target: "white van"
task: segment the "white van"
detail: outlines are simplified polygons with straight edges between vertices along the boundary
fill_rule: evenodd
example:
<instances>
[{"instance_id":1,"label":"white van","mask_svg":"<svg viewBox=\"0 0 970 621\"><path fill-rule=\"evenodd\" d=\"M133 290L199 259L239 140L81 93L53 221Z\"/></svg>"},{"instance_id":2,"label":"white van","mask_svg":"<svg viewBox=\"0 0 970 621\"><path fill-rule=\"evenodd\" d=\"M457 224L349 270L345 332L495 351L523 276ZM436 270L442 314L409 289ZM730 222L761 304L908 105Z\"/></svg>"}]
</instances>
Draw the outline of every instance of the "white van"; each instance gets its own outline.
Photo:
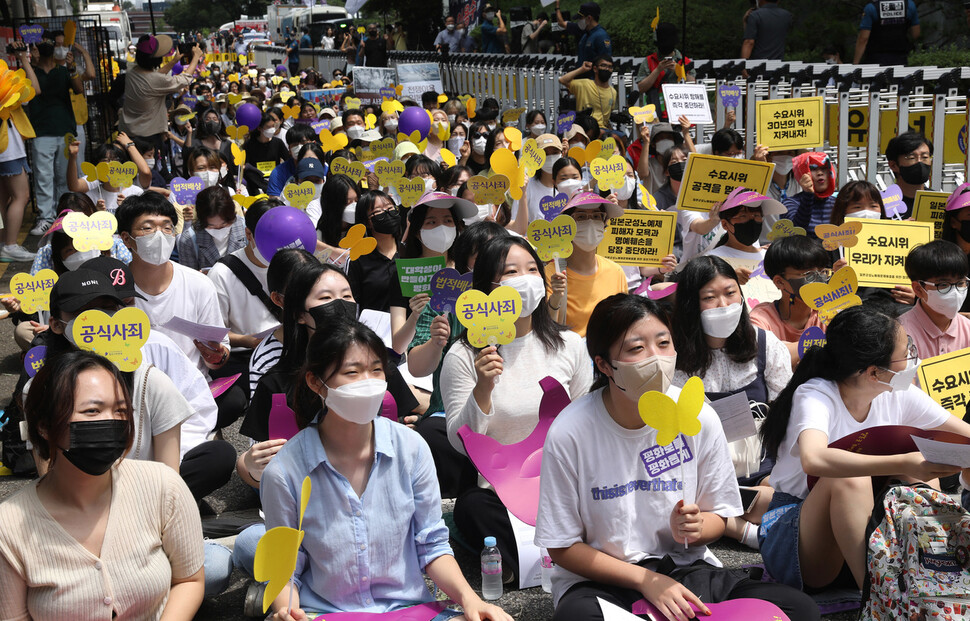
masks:
<instances>
[{"instance_id":1,"label":"white van","mask_svg":"<svg viewBox=\"0 0 970 621\"><path fill-rule=\"evenodd\" d=\"M80 14L79 17L91 17L96 16L100 17L100 26L106 29L109 43L109 47L116 59L124 59L126 54L127 48L131 41L131 27L126 11L105 11L101 12L89 12Z\"/></svg>"}]
</instances>

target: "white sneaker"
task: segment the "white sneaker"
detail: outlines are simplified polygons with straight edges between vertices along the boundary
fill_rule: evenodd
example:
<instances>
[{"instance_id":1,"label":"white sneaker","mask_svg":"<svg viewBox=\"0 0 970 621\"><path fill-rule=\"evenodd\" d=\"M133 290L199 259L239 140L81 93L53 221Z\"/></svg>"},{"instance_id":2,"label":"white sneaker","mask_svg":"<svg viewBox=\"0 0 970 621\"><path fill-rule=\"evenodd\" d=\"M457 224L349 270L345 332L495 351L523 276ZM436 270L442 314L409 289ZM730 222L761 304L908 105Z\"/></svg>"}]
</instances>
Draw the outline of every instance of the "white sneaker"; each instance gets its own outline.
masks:
<instances>
[{"instance_id":1,"label":"white sneaker","mask_svg":"<svg viewBox=\"0 0 970 621\"><path fill-rule=\"evenodd\" d=\"M52 223L46 220L38 220L33 228L29 232L30 235L40 236L47 232L47 230L51 227Z\"/></svg>"},{"instance_id":2,"label":"white sneaker","mask_svg":"<svg viewBox=\"0 0 970 621\"><path fill-rule=\"evenodd\" d=\"M0 262L24 262L33 261L35 257L35 253L30 252L21 246L15 244L13 245L4 245L0 251Z\"/></svg>"}]
</instances>

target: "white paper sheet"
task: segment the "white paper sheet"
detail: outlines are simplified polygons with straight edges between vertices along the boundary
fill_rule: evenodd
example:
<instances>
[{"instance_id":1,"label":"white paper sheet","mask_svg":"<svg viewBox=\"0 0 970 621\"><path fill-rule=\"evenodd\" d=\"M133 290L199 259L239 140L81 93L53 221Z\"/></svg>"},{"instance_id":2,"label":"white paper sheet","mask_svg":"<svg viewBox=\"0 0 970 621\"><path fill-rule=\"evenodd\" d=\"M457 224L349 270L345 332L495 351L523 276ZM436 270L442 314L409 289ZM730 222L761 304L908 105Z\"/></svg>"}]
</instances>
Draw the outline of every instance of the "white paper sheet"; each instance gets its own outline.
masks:
<instances>
[{"instance_id":1,"label":"white paper sheet","mask_svg":"<svg viewBox=\"0 0 970 621\"><path fill-rule=\"evenodd\" d=\"M745 393L742 392L711 402L711 406L716 412L721 421L726 440L732 442L750 437L757 433L757 428L752 413L749 401Z\"/></svg>"},{"instance_id":2,"label":"white paper sheet","mask_svg":"<svg viewBox=\"0 0 970 621\"><path fill-rule=\"evenodd\" d=\"M264 339L270 334L272 333L281 326L278 325L251 336L253 336L260 340Z\"/></svg>"},{"instance_id":3,"label":"white paper sheet","mask_svg":"<svg viewBox=\"0 0 970 621\"><path fill-rule=\"evenodd\" d=\"M524 523L509 512L509 517L515 537L518 552L519 568L519 588L523 589L541 585L540 549L534 544L535 532L535 527Z\"/></svg>"},{"instance_id":4,"label":"white paper sheet","mask_svg":"<svg viewBox=\"0 0 970 621\"><path fill-rule=\"evenodd\" d=\"M642 621L639 617L611 603L606 601L601 598L597 597L602 613L604 621Z\"/></svg>"},{"instance_id":5,"label":"white paper sheet","mask_svg":"<svg viewBox=\"0 0 970 621\"><path fill-rule=\"evenodd\" d=\"M160 327L166 328L202 342L222 342L227 336L230 330L226 327L201 324L187 320L177 316L173 316L170 320Z\"/></svg>"},{"instance_id":6,"label":"white paper sheet","mask_svg":"<svg viewBox=\"0 0 970 621\"><path fill-rule=\"evenodd\" d=\"M928 462L939 464L958 466L962 468L970 468L970 445L958 444L946 442L942 442L915 436L911 436L920 452Z\"/></svg>"},{"instance_id":7,"label":"white paper sheet","mask_svg":"<svg viewBox=\"0 0 970 621\"><path fill-rule=\"evenodd\" d=\"M386 347L392 347L391 330L391 322L389 313L367 309L363 309L360 314L359 321L373 330L384 342Z\"/></svg>"}]
</instances>

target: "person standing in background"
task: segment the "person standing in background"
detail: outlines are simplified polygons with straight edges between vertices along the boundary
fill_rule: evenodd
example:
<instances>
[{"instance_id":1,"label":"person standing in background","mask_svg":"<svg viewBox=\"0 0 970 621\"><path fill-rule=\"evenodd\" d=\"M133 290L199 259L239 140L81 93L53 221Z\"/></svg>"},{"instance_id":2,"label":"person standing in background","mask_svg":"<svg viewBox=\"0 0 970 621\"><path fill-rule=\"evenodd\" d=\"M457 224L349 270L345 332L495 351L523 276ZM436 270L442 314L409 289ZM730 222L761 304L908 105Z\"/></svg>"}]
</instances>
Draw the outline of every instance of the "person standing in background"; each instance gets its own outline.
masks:
<instances>
[{"instance_id":1,"label":"person standing in background","mask_svg":"<svg viewBox=\"0 0 970 621\"><path fill-rule=\"evenodd\" d=\"M482 10L482 22L480 27L482 40L482 53L499 54L504 53L504 49L500 41L500 35L504 35L507 31L506 27L501 15L501 11L497 11L491 3L486 3ZM493 18L498 20L498 26L492 22Z\"/></svg>"},{"instance_id":2,"label":"person standing in background","mask_svg":"<svg viewBox=\"0 0 970 621\"><path fill-rule=\"evenodd\" d=\"M543 31L548 25L548 15L544 12L540 12L533 21L526 22L521 33L521 54L534 54L539 52L539 39Z\"/></svg>"},{"instance_id":3,"label":"person standing in background","mask_svg":"<svg viewBox=\"0 0 970 621\"><path fill-rule=\"evenodd\" d=\"M757 8L749 11L746 15L741 55L743 59L783 60L785 51L785 43L794 18L790 12L778 6L778 0L757 0Z\"/></svg>"},{"instance_id":4,"label":"person standing in background","mask_svg":"<svg viewBox=\"0 0 970 621\"><path fill-rule=\"evenodd\" d=\"M859 27L854 58L854 63L858 64L863 61L884 66L899 65L906 65L908 54L911 50L914 42L920 37L919 17L914 0L871 0L864 8L862 21Z\"/></svg>"},{"instance_id":5,"label":"person standing in background","mask_svg":"<svg viewBox=\"0 0 970 621\"><path fill-rule=\"evenodd\" d=\"M577 62L581 65L586 61L592 62L598 56L612 56L612 47L609 35L603 26L599 23L601 11L599 5L595 2L589 2L581 5L579 12L581 18L578 23L580 30L586 31L579 40Z\"/></svg>"}]
</instances>

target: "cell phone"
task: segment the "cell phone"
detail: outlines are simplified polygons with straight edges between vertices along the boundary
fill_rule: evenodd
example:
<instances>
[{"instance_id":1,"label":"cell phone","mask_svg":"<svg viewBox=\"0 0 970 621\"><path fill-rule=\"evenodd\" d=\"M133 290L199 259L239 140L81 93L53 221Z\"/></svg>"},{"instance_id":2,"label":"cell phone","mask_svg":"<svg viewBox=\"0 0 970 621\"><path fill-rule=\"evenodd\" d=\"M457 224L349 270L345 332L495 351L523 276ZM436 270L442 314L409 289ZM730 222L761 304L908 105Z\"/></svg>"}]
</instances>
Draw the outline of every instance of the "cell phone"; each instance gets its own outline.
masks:
<instances>
[{"instance_id":1,"label":"cell phone","mask_svg":"<svg viewBox=\"0 0 970 621\"><path fill-rule=\"evenodd\" d=\"M663 59L666 61L674 61L674 58L670 56L668 56Z\"/></svg>"},{"instance_id":2,"label":"cell phone","mask_svg":"<svg viewBox=\"0 0 970 621\"><path fill-rule=\"evenodd\" d=\"M756 488L741 486L739 486L743 509L744 513L749 513L753 508L760 495L760 491Z\"/></svg>"}]
</instances>

